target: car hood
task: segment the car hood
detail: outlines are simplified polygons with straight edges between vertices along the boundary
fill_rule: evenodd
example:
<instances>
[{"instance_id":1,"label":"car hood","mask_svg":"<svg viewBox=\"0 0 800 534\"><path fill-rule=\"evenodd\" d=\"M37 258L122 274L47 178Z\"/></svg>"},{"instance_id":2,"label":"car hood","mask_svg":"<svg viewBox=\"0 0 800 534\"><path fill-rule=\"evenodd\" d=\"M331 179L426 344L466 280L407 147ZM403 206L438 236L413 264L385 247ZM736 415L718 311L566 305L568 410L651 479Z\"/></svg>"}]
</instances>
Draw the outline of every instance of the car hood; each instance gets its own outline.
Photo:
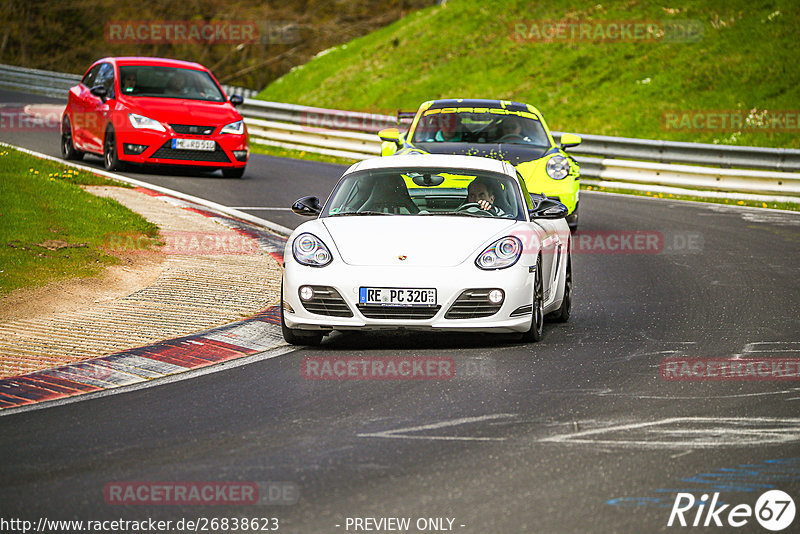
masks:
<instances>
[{"instance_id":1,"label":"car hood","mask_svg":"<svg viewBox=\"0 0 800 534\"><path fill-rule=\"evenodd\" d=\"M241 116L229 102L211 102L165 98L138 97L126 99L126 103L132 112L140 114L158 121L171 124L222 125L241 120Z\"/></svg>"},{"instance_id":2,"label":"car hood","mask_svg":"<svg viewBox=\"0 0 800 534\"><path fill-rule=\"evenodd\" d=\"M429 153L440 154L469 155L497 159L508 162L515 166L521 163L540 159L550 148L531 145L512 144L508 143L500 144L476 143L458 143L438 142L436 143L415 143L414 147Z\"/></svg>"},{"instance_id":3,"label":"car hood","mask_svg":"<svg viewBox=\"0 0 800 534\"><path fill-rule=\"evenodd\" d=\"M454 266L473 259L482 251L481 247L494 236L514 226L518 221L514 220L459 216L383 216L326 217L320 220L332 238L334 245L345 262L351 265L368 266L406 265L411 266Z\"/></svg>"}]
</instances>

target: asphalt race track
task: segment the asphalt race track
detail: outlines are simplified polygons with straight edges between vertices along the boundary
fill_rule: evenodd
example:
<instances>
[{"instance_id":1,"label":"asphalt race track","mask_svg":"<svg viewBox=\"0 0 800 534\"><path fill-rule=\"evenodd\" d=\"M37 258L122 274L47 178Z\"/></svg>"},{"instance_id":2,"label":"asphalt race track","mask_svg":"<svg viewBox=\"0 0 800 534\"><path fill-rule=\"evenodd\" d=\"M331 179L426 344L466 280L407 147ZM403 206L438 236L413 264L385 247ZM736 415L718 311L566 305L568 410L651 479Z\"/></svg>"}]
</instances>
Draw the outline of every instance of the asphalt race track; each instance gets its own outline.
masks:
<instances>
[{"instance_id":1,"label":"asphalt race track","mask_svg":"<svg viewBox=\"0 0 800 534\"><path fill-rule=\"evenodd\" d=\"M575 532L668 532L667 524L676 492L720 493L720 502L753 506L766 489L776 488L800 497L800 381L668 381L660 375L664 357L800 358L800 282L800 214L587 193L581 203L581 234L588 236L573 254L575 286L572 317L566 325L546 323L543 342L527 345L487 336L402 334L336 335L320 346L197 378L71 404L0 417L0 506L4 517L66 519L279 518L281 533L346 533L347 517L451 518L453 531L468 533ZM130 174L137 178L237 208L285 208L300 195L327 196L342 167L255 155L242 180L200 175ZM104 502L106 484L127 481L281 481L296 487L300 497L295 504L222 506L116 505ZM303 358L322 355L370 357L409 356L451 357L457 364L452 380L309 380L300 375ZM57 156L59 135L56 131L1 131L0 140ZM610 252L611 238L635 232L656 237L656 248ZM251 213L293 228L304 220L285 210L248 209ZM752 517L744 528L716 528L711 531L765 532ZM46 101L7 91L0 93L3 102Z\"/></svg>"}]
</instances>

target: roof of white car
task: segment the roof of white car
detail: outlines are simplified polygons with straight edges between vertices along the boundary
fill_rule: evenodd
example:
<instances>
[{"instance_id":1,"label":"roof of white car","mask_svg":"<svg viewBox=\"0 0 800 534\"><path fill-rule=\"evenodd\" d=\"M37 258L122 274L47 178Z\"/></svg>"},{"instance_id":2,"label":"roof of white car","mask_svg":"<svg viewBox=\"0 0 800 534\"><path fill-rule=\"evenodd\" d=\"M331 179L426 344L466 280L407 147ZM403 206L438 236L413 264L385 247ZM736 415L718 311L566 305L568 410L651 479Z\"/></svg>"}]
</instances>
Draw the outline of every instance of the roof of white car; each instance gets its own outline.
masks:
<instances>
[{"instance_id":1,"label":"roof of white car","mask_svg":"<svg viewBox=\"0 0 800 534\"><path fill-rule=\"evenodd\" d=\"M393 168L413 169L421 167L430 168L430 167L466 170L475 170L497 172L514 176L515 172L512 166L506 162L489 158L459 155L435 154L414 154L412 155L399 155L384 157L377 157L364 160L353 165L348 169L347 173L359 170L367 170Z\"/></svg>"}]
</instances>

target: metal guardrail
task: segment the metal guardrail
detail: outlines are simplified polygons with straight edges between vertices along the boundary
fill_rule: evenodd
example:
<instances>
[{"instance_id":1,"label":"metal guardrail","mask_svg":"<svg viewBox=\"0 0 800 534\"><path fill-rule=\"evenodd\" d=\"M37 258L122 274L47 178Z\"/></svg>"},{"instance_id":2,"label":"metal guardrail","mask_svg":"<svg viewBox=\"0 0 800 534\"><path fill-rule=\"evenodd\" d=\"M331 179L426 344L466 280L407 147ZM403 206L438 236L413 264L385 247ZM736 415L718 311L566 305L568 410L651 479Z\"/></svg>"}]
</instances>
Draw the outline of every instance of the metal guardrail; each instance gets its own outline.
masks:
<instances>
[{"instance_id":1,"label":"metal guardrail","mask_svg":"<svg viewBox=\"0 0 800 534\"><path fill-rule=\"evenodd\" d=\"M23 68L5 65L0 65L0 87L8 89L19 90L40 94L56 98L64 98L69 88L80 82L81 76L77 75L34 69Z\"/></svg>"},{"instance_id":2,"label":"metal guardrail","mask_svg":"<svg viewBox=\"0 0 800 534\"><path fill-rule=\"evenodd\" d=\"M18 67L6 65L0 65L0 87L10 89L16 89L57 98L64 98L67 91L81 80L81 75ZM258 94L256 90L227 85L221 85L228 95L239 94L246 98L251 98Z\"/></svg>"},{"instance_id":3,"label":"metal guardrail","mask_svg":"<svg viewBox=\"0 0 800 534\"><path fill-rule=\"evenodd\" d=\"M582 144L570 150L574 154L612 158L653 161L663 163L674 163L712 165L729 168L734 167L786 171L800 171L800 149L769 148L710 144L639 139L582 134L578 134L582 137ZM561 131L552 133L560 141Z\"/></svg>"},{"instance_id":4,"label":"metal guardrail","mask_svg":"<svg viewBox=\"0 0 800 534\"><path fill-rule=\"evenodd\" d=\"M789 195L800 200L800 150L722 145L638 139L581 134L582 144L569 150L581 165L581 176L609 182L722 191L738 191L753 194ZM252 142L355 159L363 159L380 155L380 141L376 134L382 128L398 126L397 118L393 116L321 108L255 100L248 93L239 109L248 125ZM81 78L76 75L0 65L0 87L19 89L60 97ZM245 90L223 86L228 93L244 94ZM553 132L555 139L560 142L561 132Z\"/></svg>"}]
</instances>

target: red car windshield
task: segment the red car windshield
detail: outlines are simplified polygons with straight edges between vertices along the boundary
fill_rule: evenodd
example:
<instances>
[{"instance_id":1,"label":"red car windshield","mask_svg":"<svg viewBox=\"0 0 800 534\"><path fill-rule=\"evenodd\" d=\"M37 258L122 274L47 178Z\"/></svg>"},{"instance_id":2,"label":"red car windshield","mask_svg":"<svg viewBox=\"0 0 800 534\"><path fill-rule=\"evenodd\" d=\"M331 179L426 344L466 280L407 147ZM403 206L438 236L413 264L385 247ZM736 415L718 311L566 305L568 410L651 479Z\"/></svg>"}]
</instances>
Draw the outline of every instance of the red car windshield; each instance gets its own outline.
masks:
<instances>
[{"instance_id":1,"label":"red car windshield","mask_svg":"<svg viewBox=\"0 0 800 534\"><path fill-rule=\"evenodd\" d=\"M208 73L196 70L172 67L134 65L120 67L120 88L123 95L137 97L148 97L171 98L210 101L215 102L224 102L226 98Z\"/></svg>"}]
</instances>

